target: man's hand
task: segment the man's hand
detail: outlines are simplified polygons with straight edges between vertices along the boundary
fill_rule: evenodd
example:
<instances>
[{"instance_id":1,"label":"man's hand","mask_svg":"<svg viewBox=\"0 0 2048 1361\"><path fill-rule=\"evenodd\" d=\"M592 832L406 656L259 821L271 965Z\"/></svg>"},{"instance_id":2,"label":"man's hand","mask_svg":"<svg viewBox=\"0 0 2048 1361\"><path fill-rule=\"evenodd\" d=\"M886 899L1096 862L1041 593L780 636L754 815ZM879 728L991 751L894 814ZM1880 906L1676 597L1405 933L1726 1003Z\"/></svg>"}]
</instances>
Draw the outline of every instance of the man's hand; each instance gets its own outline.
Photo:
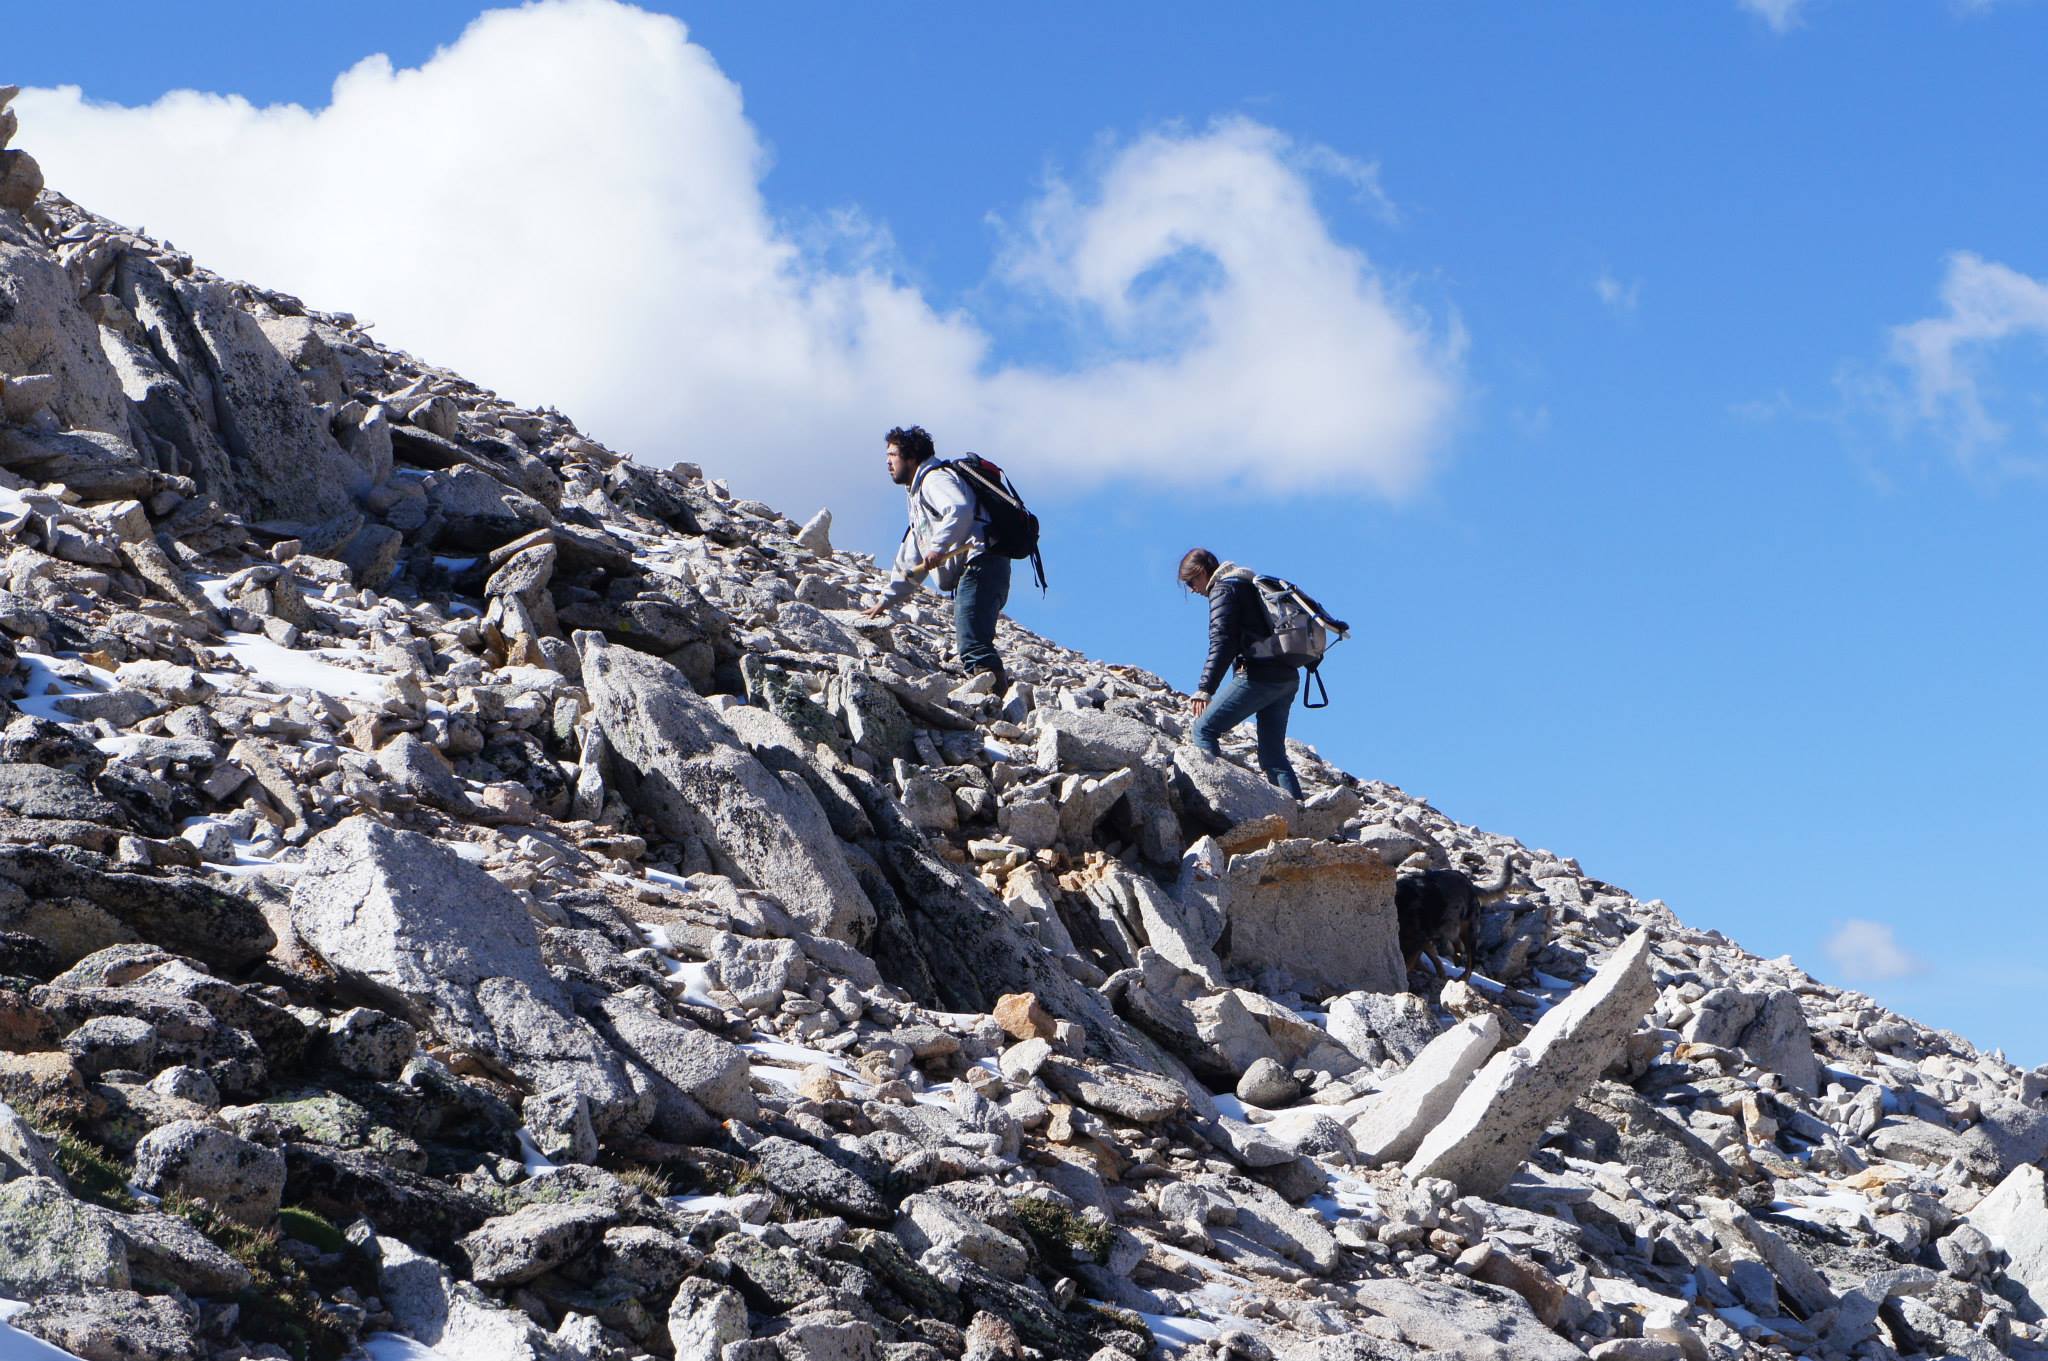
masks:
<instances>
[{"instance_id":1,"label":"man's hand","mask_svg":"<svg viewBox=\"0 0 2048 1361\"><path fill-rule=\"evenodd\" d=\"M863 611L863 617L869 619L879 619L887 612L889 603L885 598L878 601L872 606Z\"/></svg>"},{"instance_id":2,"label":"man's hand","mask_svg":"<svg viewBox=\"0 0 2048 1361\"><path fill-rule=\"evenodd\" d=\"M1209 702L1206 698L1197 697L1191 700L1191 713L1194 720L1199 720L1203 715Z\"/></svg>"},{"instance_id":3,"label":"man's hand","mask_svg":"<svg viewBox=\"0 0 2048 1361\"><path fill-rule=\"evenodd\" d=\"M927 574L931 573L944 563L951 554L935 552L925 556L920 565L922 571Z\"/></svg>"}]
</instances>

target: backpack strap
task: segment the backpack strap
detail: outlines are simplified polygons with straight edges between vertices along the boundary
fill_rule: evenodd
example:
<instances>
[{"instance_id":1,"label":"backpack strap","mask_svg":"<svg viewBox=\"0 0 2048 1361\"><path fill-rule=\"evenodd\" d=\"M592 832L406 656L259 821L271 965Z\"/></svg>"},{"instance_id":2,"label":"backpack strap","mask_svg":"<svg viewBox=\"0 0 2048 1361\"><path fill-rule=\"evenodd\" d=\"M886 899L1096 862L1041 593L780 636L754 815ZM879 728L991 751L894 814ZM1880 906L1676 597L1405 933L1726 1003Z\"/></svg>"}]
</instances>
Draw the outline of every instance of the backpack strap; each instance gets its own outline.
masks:
<instances>
[{"instance_id":1,"label":"backpack strap","mask_svg":"<svg viewBox=\"0 0 2048 1361\"><path fill-rule=\"evenodd\" d=\"M922 464L914 477L909 491L911 496L926 514L930 514L932 509L922 494L923 484L935 468L943 465L943 461L935 457Z\"/></svg>"},{"instance_id":2,"label":"backpack strap","mask_svg":"<svg viewBox=\"0 0 2048 1361\"><path fill-rule=\"evenodd\" d=\"M1319 709L1329 707L1329 697L1327 689L1319 673L1319 663L1305 667L1305 677L1302 689L1302 708L1307 709ZM1321 693L1321 702L1311 702L1309 695L1309 686L1311 681Z\"/></svg>"},{"instance_id":3,"label":"backpack strap","mask_svg":"<svg viewBox=\"0 0 2048 1361\"><path fill-rule=\"evenodd\" d=\"M1026 511L1023 501L1006 475L1002 479L1000 484L981 473L977 467L963 459L947 464L962 478L968 480L970 489L978 495L985 492L1007 503L1018 511Z\"/></svg>"}]
</instances>

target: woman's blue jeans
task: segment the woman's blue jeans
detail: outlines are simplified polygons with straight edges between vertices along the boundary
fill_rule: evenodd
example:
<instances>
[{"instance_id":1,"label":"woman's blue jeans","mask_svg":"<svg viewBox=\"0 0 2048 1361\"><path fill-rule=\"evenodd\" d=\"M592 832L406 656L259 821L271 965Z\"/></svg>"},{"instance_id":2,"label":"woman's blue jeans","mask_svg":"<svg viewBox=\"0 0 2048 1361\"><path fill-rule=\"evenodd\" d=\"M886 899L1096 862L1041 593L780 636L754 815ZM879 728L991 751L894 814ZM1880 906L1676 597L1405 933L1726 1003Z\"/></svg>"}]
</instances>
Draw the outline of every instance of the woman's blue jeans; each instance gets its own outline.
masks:
<instances>
[{"instance_id":1,"label":"woman's blue jeans","mask_svg":"<svg viewBox=\"0 0 2048 1361\"><path fill-rule=\"evenodd\" d=\"M968 673L1001 670L1001 659L994 645L998 617L1007 601L1011 582L1012 559L983 551L970 559L956 585L954 608L957 653L961 669Z\"/></svg>"},{"instance_id":2,"label":"woman's blue jeans","mask_svg":"<svg viewBox=\"0 0 2048 1361\"><path fill-rule=\"evenodd\" d=\"M1215 695L1194 727L1191 738L1198 749L1219 756L1221 736L1247 718L1256 718L1258 764L1268 781L1296 798L1301 798L1300 786L1286 752L1286 736L1289 712L1299 687L1299 674L1283 680L1255 682L1234 673Z\"/></svg>"}]
</instances>

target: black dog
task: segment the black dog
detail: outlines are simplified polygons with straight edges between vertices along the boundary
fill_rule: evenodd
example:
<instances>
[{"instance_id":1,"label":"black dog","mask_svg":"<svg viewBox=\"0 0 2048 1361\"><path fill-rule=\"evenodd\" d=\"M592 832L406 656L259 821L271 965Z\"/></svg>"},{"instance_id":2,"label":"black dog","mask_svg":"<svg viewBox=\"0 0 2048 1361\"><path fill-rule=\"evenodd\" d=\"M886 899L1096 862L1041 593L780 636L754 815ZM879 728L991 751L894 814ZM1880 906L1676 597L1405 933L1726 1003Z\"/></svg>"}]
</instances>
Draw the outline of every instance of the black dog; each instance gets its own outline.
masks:
<instances>
[{"instance_id":1,"label":"black dog","mask_svg":"<svg viewBox=\"0 0 2048 1361\"><path fill-rule=\"evenodd\" d=\"M1463 965L1460 981L1470 977L1476 956L1477 934L1482 902L1505 893L1513 874L1513 864L1504 863L1498 883L1478 886L1463 872L1452 869L1429 869L1396 878L1396 903L1400 947L1406 968L1411 974L1426 954L1440 978L1447 973L1441 955L1450 954Z\"/></svg>"}]
</instances>

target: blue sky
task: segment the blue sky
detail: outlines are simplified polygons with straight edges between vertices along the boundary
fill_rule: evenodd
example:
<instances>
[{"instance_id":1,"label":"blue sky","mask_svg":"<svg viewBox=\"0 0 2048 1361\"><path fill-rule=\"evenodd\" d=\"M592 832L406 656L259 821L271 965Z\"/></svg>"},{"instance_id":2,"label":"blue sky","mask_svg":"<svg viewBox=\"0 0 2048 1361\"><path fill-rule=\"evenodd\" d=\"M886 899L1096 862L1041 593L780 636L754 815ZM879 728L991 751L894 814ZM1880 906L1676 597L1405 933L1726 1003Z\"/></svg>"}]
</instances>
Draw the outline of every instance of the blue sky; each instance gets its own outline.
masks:
<instances>
[{"instance_id":1,"label":"blue sky","mask_svg":"<svg viewBox=\"0 0 2048 1361\"><path fill-rule=\"evenodd\" d=\"M2030 1003L2048 974L2043 503L2048 465L2048 246L2043 245L2048 7L2032 3L1742 4L1302 7L1278 23L1242 7L663 5L688 31L590 1L471 24L476 4L36 6L10 18L9 81L83 92L23 96L21 136L57 187L244 275L377 318L386 339L541 403L655 462L688 456L799 517L829 500L843 544L888 549L898 506L879 473L879 430L907 419L1005 462L1046 517L1052 594L1013 599L1013 617L1066 643L1193 682L1202 612L1172 587L1172 564L1192 542L1301 580L1361 627L1327 667L1337 704L1294 730L1358 774L1393 780L1462 819L1578 858L1590 873L2026 1063L2048 1060L2048 1032ZM184 88L248 101L158 101Z\"/></svg>"}]
</instances>

